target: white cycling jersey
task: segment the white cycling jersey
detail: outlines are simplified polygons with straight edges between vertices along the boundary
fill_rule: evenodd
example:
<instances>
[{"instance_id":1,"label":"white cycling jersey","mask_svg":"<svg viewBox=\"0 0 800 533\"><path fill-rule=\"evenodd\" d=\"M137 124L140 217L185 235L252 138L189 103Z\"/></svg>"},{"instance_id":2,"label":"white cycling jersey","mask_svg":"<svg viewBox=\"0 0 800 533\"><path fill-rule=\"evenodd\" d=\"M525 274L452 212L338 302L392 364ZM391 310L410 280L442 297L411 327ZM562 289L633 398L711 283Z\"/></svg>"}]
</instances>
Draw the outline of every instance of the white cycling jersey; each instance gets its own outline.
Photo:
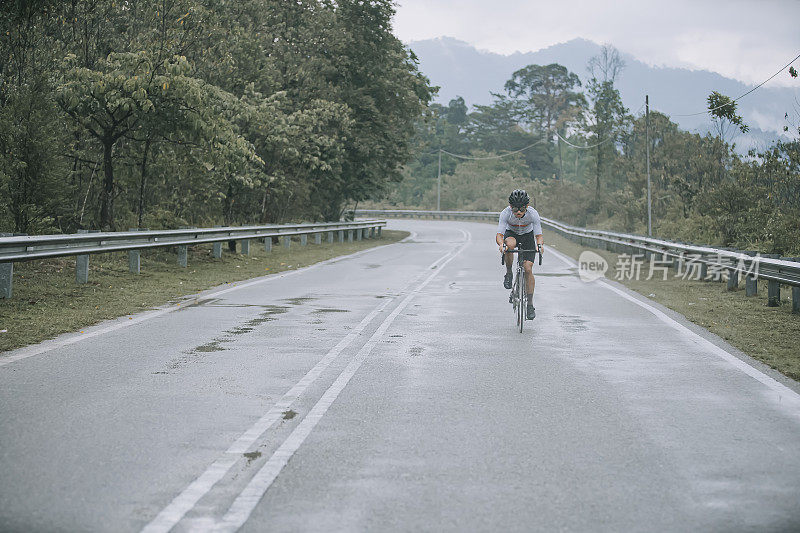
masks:
<instances>
[{"instance_id":1,"label":"white cycling jersey","mask_svg":"<svg viewBox=\"0 0 800 533\"><path fill-rule=\"evenodd\" d=\"M532 231L534 235L538 235L542 234L542 230L540 217L537 211L528 205L525 215L519 219L513 212L509 205L500 213L499 222L497 233L505 234L506 230L510 230L517 234L526 234Z\"/></svg>"}]
</instances>

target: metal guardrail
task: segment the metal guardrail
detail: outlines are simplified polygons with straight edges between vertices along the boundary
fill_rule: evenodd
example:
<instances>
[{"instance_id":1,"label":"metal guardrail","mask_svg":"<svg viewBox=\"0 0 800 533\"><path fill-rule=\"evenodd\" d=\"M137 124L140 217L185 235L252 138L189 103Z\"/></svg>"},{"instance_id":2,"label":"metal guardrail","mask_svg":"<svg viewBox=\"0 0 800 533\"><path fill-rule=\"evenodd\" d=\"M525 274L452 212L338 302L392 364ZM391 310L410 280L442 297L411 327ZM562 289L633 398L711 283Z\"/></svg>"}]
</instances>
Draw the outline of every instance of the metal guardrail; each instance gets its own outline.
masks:
<instances>
[{"instance_id":1,"label":"metal guardrail","mask_svg":"<svg viewBox=\"0 0 800 533\"><path fill-rule=\"evenodd\" d=\"M792 310L800 313L800 258L782 258L774 256L763 256L757 253L686 243L622 233L582 228L568 225L558 221L542 217L543 225L584 246L590 246L621 254L648 258L661 256L662 261L671 260L673 268L680 269L692 264L699 265L699 279L709 279L709 271L723 273L729 290L737 289L740 276L745 278L747 296L757 296L757 278L768 280L768 306L778 306L780 302L780 285L787 285L792 287ZM496 221L500 212L470 211L373 210L359 210L354 213L359 216L409 217L416 218L477 220Z\"/></svg>"},{"instance_id":2,"label":"metal guardrail","mask_svg":"<svg viewBox=\"0 0 800 533\"><path fill-rule=\"evenodd\" d=\"M273 238L282 239L284 247L290 247L291 237L300 235L300 244L305 246L309 235L314 235L316 244L321 244L323 234L327 234L327 242L344 242L346 232L348 241L359 240L381 235L381 230L386 224L386 220L366 220L366 221L232 227L194 228L161 231L91 232L63 235L19 236L0 235L0 298L10 298L12 294L14 262L76 255L76 281L83 284L88 281L88 259L90 254L123 251L129 251L129 268L131 272L140 273L140 250L170 246L177 246L179 264L185 268L188 263L188 246L213 242L213 255L221 258L223 241L240 241L242 254L249 254L251 239L263 240L267 251L271 251Z\"/></svg>"}]
</instances>

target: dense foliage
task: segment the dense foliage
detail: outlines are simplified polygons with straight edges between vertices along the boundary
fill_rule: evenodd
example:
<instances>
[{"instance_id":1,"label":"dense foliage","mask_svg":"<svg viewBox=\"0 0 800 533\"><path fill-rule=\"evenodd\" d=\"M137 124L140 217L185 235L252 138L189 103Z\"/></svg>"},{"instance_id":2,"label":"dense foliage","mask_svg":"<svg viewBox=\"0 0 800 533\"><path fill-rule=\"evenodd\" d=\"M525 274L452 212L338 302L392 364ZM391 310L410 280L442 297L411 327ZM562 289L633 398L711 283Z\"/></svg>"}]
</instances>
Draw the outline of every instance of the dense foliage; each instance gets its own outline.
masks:
<instances>
[{"instance_id":1,"label":"dense foliage","mask_svg":"<svg viewBox=\"0 0 800 533\"><path fill-rule=\"evenodd\" d=\"M338 219L346 205L378 194L402 177L398 169L409 159L415 123L430 100L432 89L417 68L416 58L391 34L392 0L1 0L0 5L0 225L0 230L31 233L70 232L80 228L114 229L275 222L291 219Z\"/></svg>"},{"instance_id":2,"label":"dense foliage","mask_svg":"<svg viewBox=\"0 0 800 533\"><path fill-rule=\"evenodd\" d=\"M470 114L462 98L453 99L447 106L433 104L418 122L417 157L405 168L405 180L375 205L435 209L439 150L470 157L460 159L443 152L442 163L441 208L457 210L501 210L511 189L521 187L533 193L535 205L543 215L577 225L641 233L647 232L646 131L645 109L632 114L622 103L614 82L623 72L624 64L614 49L608 46L588 64L589 78L585 84L561 65L531 65L514 73L505 86L506 94L495 94L493 106L476 106ZM649 116L649 131L654 235L666 238L736 247L786 255L800 255L800 141L784 142L744 157L735 151L734 136L748 128L736 113L736 101L714 92L708 98L709 116L716 134L700 135L683 131L665 115L652 111Z\"/></svg>"}]
</instances>

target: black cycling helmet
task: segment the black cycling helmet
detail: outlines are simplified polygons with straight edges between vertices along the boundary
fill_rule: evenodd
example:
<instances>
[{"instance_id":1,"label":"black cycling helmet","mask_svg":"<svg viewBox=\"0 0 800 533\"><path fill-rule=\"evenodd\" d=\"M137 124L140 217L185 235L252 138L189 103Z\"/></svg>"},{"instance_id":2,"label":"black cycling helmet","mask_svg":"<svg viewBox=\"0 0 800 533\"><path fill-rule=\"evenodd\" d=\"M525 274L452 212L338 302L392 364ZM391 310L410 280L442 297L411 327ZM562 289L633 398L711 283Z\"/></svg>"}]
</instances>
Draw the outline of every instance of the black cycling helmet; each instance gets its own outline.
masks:
<instances>
[{"instance_id":1,"label":"black cycling helmet","mask_svg":"<svg viewBox=\"0 0 800 533\"><path fill-rule=\"evenodd\" d=\"M529 197L525 190L520 189L516 189L510 194L508 199L509 203L512 207L522 208L528 205L530 201Z\"/></svg>"}]
</instances>

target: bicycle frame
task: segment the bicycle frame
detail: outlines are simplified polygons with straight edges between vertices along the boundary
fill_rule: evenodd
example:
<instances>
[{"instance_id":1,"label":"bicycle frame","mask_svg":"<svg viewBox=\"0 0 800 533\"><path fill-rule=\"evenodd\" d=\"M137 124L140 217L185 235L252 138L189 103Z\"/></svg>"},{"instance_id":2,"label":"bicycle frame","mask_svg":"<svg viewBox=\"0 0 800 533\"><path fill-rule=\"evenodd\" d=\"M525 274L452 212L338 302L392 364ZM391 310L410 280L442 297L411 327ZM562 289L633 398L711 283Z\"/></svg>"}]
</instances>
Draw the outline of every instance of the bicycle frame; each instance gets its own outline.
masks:
<instances>
[{"instance_id":1,"label":"bicycle frame","mask_svg":"<svg viewBox=\"0 0 800 533\"><path fill-rule=\"evenodd\" d=\"M542 254L537 250L514 249L504 252L501 259L501 264L505 264L505 253L517 254L517 266L511 293L509 300L512 305L516 317L517 323L520 333L523 331L524 323L527 318L527 290L526 275L523 263L524 262L519 254L526 252L532 252L539 255L539 264L541 265Z\"/></svg>"}]
</instances>

